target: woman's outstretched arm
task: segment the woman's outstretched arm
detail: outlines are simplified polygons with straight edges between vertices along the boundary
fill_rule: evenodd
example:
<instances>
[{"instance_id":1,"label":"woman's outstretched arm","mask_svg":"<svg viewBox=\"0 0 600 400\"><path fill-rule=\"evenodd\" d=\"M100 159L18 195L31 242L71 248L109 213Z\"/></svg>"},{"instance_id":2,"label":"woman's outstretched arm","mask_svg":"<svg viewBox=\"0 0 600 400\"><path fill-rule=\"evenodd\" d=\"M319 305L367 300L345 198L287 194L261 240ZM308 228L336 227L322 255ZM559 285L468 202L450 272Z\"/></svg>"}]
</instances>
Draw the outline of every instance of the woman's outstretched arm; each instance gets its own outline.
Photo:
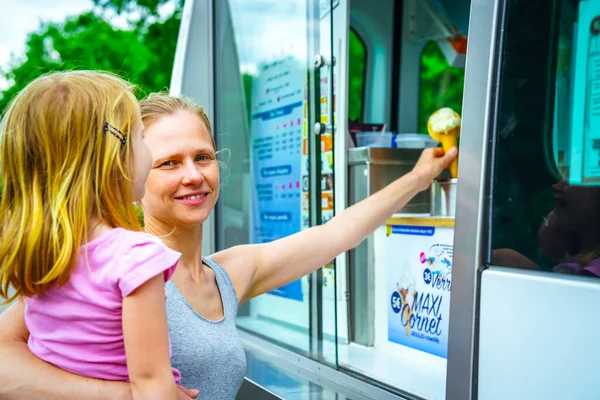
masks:
<instances>
[{"instance_id":1,"label":"woman's outstretched arm","mask_svg":"<svg viewBox=\"0 0 600 400\"><path fill-rule=\"evenodd\" d=\"M416 194L427 189L431 183L457 156L456 147L445 154L442 148L431 148L424 151L412 171L399 178L378 192L342 211L325 224L307 229L293 235L265 244L239 246L214 254L213 258L225 268L231 277L237 292L240 303L296 280L316 270L331 261L340 254L357 246L396 212L409 202Z\"/></svg>"}]
</instances>

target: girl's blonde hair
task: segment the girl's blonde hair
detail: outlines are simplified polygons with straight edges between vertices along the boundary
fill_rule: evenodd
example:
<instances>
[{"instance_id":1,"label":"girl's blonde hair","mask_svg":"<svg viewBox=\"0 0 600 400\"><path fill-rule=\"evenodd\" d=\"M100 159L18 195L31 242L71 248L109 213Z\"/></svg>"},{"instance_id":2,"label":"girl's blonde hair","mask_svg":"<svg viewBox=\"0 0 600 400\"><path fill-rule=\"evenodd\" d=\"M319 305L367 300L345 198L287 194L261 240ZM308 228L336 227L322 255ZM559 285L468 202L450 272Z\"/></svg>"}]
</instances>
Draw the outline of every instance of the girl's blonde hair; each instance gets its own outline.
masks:
<instances>
[{"instance_id":1,"label":"girl's blonde hair","mask_svg":"<svg viewBox=\"0 0 600 400\"><path fill-rule=\"evenodd\" d=\"M119 77L106 73L87 71L71 71L50 74L36 79L18 94L9 107L0 125L0 167L4 190L0 204L0 225L2 232L0 239L0 295L9 301L19 296L33 296L41 293L51 285L66 283L80 253L80 248L86 241L91 217L109 226L140 230L133 204L133 152L130 137L139 118L139 108L131 85ZM15 294L9 297L8 293L9 285L15 289Z\"/></svg>"},{"instance_id":2,"label":"girl's blonde hair","mask_svg":"<svg viewBox=\"0 0 600 400\"><path fill-rule=\"evenodd\" d=\"M187 111L199 117L204 124L212 141L213 147L216 151L216 146L212 131L211 123L203 108L197 105L187 97L179 96L173 96L163 93L153 93L139 103L142 117L145 126L149 126L162 117L172 115L181 110Z\"/></svg>"}]
</instances>

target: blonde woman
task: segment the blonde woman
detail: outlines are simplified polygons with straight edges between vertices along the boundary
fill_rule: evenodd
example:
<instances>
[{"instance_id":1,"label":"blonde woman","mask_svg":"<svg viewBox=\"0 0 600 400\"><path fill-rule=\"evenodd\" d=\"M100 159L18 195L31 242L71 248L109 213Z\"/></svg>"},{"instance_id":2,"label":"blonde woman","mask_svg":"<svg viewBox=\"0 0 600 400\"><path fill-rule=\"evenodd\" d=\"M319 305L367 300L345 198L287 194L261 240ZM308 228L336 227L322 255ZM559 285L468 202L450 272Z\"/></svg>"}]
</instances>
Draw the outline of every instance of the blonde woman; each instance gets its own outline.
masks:
<instances>
[{"instance_id":1,"label":"blonde woman","mask_svg":"<svg viewBox=\"0 0 600 400\"><path fill-rule=\"evenodd\" d=\"M11 104L2 122L0 147L2 180L5 185L0 210L0 225L3 231L0 241L0 296L10 300L21 297L26 305L24 319L29 333L28 348L37 357L62 369L82 376L112 381L130 381L133 398L154 399L177 399L179 372L171 369L165 305L164 283L174 271L180 256L153 236L141 232L133 202L143 197L145 184L152 162L151 155L143 140L143 127L138 103L126 81L104 73L80 71L51 74L38 78L21 91ZM10 296L9 287L16 292Z\"/></svg>"},{"instance_id":2,"label":"blonde woman","mask_svg":"<svg viewBox=\"0 0 600 400\"><path fill-rule=\"evenodd\" d=\"M431 182L458 155L455 148L444 155L443 149L426 149L412 172L400 178L375 195L341 212L327 224L311 228L291 236L267 244L237 246L206 257L202 255L202 224L215 206L219 193L219 167L210 123L202 109L186 99L157 94L141 102L142 117L146 128L146 141L153 155L153 165L146 184L146 193L141 202L144 211L147 231L161 238L166 245L183 254L172 279L167 285L167 313L173 351L172 365L181 371L184 386L200 390L200 398L219 400L234 399L244 377L246 361L235 324L238 305L254 297L291 282L318 269L341 253L357 245L415 195L429 186ZM41 364L31 357L21 344L27 333L23 326L1 330L7 324L20 325L23 310L17 304L0 317L0 398L4 394L8 399L25 397L32 393L43 393L45 399L67 399L83 397L91 399L126 397L125 389L96 381L86 381ZM60 387L48 385L54 378L72 385L74 395ZM17 371L38 370L36 381L32 382L23 378ZM12 357L10 369L2 357Z\"/></svg>"}]
</instances>

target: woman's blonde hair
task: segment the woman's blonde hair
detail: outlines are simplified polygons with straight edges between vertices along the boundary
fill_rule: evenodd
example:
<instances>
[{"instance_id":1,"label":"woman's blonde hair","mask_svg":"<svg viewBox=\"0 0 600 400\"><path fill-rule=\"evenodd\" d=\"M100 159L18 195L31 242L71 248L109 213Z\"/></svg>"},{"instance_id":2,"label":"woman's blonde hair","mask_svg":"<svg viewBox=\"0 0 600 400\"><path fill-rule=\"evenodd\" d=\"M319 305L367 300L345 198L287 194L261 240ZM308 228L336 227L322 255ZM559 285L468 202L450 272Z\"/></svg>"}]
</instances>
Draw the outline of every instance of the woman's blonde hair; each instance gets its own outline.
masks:
<instances>
[{"instance_id":1,"label":"woman's blonde hair","mask_svg":"<svg viewBox=\"0 0 600 400\"><path fill-rule=\"evenodd\" d=\"M134 206L133 177L133 154L130 136L139 118L139 109L131 84L116 76L106 73L87 71L70 71L50 74L36 79L18 94L9 107L0 125L0 165L4 191L0 205L0 226L2 230L0 241L0 295L9 301L19 296L33 296L41 293L51 285L66 283L80 253L80 248L86 241L91 217L110 226L140 230ZM9 297L8 293L9 285L15 289L15 294Z\"/></svg>"},{"instance_id":2,"label":"woman's blonde hair","mask_svg":"<svg viewBox=\"0 0 600 400\"><path fill-rule=\"evenodd\" d=\"M163 93L153 93L146 98L140 101L140 107L142 118L145 126L149 126L162 117L172 115L181 110L187 111L199 117L204 124L211 138L214 150L216 146L212 131L211 123L203 108L197 105L189 98L181 96L173 96Z\"/></svg>"}]
</instances>

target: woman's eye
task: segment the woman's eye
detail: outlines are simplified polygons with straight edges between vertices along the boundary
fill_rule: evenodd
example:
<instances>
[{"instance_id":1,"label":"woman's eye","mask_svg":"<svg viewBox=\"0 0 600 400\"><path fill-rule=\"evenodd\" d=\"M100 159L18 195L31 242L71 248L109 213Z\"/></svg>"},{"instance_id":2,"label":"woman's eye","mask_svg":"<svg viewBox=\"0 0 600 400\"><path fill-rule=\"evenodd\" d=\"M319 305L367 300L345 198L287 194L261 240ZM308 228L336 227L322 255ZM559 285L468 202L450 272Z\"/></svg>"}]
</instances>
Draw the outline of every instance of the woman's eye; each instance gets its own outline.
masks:
<instances>
[{"instance_id":1,"label":"woman's eye","mask_svg":"<svg viewBox=\"0 0 600 400\"><path fill-rule=\"evenodd\" d=\"M199 155L196 159L197 162L207 162L211 160L213 158L207 155Z\"/></svg>"},{"instance_id":2,"label":"woman's eye","mask_svg":"<svg viewBox=\"0 0 600 400\"><path fill-rule=\"evenodd\" d=\"M160 166L161 167L169 167L174 165L174 162L172 161L165 161L167 162L163 162Z\"/></svg>"}]
</instances>

